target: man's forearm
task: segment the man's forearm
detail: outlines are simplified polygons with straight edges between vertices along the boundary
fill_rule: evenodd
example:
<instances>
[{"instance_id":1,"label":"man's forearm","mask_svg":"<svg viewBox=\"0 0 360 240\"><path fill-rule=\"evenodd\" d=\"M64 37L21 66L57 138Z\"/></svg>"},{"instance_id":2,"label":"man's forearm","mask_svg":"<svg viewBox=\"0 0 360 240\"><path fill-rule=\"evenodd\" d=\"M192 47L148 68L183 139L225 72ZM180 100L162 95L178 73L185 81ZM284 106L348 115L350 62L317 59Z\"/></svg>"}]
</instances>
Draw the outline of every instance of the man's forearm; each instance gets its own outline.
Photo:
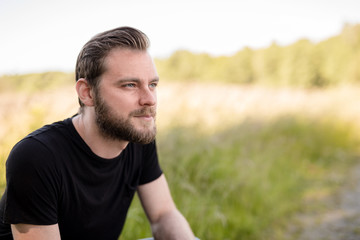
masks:
<instances>
[{"instance_id":1,"label":"man's forearm","mask_svg":"<svg viewBox=\"0 0 360 240\"><path fill-rule=\"evenodd\" d=\"M194 240L195 238L193 233L188 223L181 213L177 210L175 210L161 217L156 223L152 224L152 229L155 240Z\"/></svg>"}]
</instances>

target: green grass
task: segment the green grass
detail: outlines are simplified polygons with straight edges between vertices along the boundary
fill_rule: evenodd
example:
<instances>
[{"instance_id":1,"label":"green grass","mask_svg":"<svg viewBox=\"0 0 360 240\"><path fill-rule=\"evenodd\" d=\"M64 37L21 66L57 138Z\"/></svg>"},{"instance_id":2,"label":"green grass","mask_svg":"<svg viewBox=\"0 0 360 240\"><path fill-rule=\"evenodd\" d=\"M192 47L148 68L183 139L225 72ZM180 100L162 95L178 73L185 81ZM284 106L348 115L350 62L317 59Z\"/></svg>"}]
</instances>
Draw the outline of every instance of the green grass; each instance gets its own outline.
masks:
<instances>
[{"instance_id":1,"label":"green grass","mask_svg":"<svg viewBox=\"0 0 360 240\"><path fill-rule=\"evenodd\" d=\"M210 135L205 134L198 126L191 128L176 128L164 133L159 133L158 142L160 160L168 180L175 202L190 223L196 235L202 239L280 239L282 235L289 218L304 207L304 200L310 193L321 192L325 189L335 189L346 169L353 165L359 153L359 137L351 126L336 120L312 119L296 116L284 116L269 122L262 122L258 120L250 120L226 130ZM121 239L136 239L152 235L137 198L130 211ZM333 181L330 176L338 175Z\"/></svg>"}]
</instances>

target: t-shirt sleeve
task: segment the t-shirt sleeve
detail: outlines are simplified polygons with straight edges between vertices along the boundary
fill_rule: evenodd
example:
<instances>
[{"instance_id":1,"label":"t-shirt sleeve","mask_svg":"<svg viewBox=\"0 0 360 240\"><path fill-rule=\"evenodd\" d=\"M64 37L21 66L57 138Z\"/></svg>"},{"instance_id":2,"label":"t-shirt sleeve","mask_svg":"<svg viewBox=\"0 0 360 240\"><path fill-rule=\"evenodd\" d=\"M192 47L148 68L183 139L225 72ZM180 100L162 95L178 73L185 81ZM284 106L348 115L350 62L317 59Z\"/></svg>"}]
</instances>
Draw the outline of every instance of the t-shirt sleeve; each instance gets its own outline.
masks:
<instances>
[{"instance_id":1,"label":"t-shirt sleeve","mask_svg":"<svg viewBox=\"0 0 360 240\"><path fill-rule=\"evenodd\" d=\"M140 180L140 185L148 183L156 179L161 176L162 172L162 171L159 164L157 150L155 141L152 142L152 143L145 145L144 146L143 162L142 173Z\"/></svg>"},{"instance_id":2,"label":"t-shirt sleeve","mask_svg":"<svg viewBox=\"0 0 360 240\"><path fill-rule=\"evenodd\" d=\"M48 225L58 223L57 214L57 202L59 191L59 180L56 173L56 168L54 162L54 157L51 152L47 149L45 145L32 138L26 138L18 143L12 150L8 158L6 165L6 174L7 186L4 198L5 204L3 219L5 223L12 224L20 223L40 225Z\"/></svg>"}]
</instances>

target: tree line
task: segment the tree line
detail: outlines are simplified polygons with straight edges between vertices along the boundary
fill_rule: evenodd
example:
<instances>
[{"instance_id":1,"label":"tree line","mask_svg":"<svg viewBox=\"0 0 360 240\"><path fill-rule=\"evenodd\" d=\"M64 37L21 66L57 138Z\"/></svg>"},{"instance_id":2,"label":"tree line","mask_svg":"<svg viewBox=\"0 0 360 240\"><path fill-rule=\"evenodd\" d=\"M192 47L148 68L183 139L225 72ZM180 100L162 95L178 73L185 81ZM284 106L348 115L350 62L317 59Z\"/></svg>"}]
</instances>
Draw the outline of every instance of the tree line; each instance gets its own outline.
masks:
<instances>
[{"instance_id":1,"label":"tree line","mask_svg":"<svg viewBox=\"0 0 360 240\"><path fill-rule=\"evenodd\" d=\"M164 59L155 59L158 72L162 80L169 81L187 81L210 82L218 82L244 84L255 84L276 86L319 87L333 86L343 83L360 84L360 24L345 24L342 30L338 35L317 43L312 42L306 39L302 39L288 46L280 46L274 41L268 48L254 49L247 47L230 56L221 56L215 57L205 53L198 54L185 50L178 50L169 57ZM52 72L18 75L8 75L0 76L0 90L22 90L31 91L52 88L66 84L74 84L74 73Z\"/></svg>"},{"instance_id":2,"label":"tree line","mask_svg":"<svg viewBox=\"0 0 360 240\"><path fill-rule=\"evenodd\" d=\"M168 59L155 59L159 74L162 79L170 80L193 81L212 81L245 84L260 84L282 86L321 87L336 85L342 83L360 83L360 24L345 24L340 34L318 43L314 43L306 39L302 39L288 46L281 46L274 42L268 47L261 49L252 49L247 47L230 56L224 56L214 57L205 53L197 54L184 50L175 51Z\"/></svg>"}]
</instances>

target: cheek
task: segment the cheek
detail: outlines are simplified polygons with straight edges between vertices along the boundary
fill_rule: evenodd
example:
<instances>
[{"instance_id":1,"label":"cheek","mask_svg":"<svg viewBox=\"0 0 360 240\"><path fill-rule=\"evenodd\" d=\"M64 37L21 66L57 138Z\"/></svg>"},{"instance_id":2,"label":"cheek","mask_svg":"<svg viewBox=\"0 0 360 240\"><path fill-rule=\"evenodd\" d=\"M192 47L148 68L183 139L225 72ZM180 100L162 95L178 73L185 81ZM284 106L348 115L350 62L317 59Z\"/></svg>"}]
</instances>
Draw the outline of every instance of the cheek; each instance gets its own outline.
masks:
<instances>
[{"instance_id":1,"label":"cheek","mask_svg":"<svg viewBox=\"0 0 360 240\"><path fill-rule=\"evenodd\" d=\"M123 91L116 88L107 92L106 97L106 99L105 99L107 103L111 108L114 111L119 115L120 115L124 116L129 114L130 112L135 110L139 108L139 96L138 92L134 91Z\"/></svg>"},{"instance_id":2,"label":"cheek","mask_svg":"<svg viewBox=\"0 0 360 240\"><path fill-rule=\"evenodd\" d=\"M127 101L128 102L123 101L119 101L117 102L113 102L111 107L114 113L118 116L125 117L129 117L130 113L136 109L133 104Z\"/></svg>"},{"instance_id":3,"label":"cheek","mask_svg":"<svg viewBox=\"0 0 360 240\"><path fill-rule=\"evenodd\" d=\"M108 102L108 104L115 108L120 109L132 108L130 107L133 106L134 102L134 97L133 97L128 94L120 92L121 93L117 92L118 93L109 94L109 97L107 98Z\"/></svg>"}]
</instances>

